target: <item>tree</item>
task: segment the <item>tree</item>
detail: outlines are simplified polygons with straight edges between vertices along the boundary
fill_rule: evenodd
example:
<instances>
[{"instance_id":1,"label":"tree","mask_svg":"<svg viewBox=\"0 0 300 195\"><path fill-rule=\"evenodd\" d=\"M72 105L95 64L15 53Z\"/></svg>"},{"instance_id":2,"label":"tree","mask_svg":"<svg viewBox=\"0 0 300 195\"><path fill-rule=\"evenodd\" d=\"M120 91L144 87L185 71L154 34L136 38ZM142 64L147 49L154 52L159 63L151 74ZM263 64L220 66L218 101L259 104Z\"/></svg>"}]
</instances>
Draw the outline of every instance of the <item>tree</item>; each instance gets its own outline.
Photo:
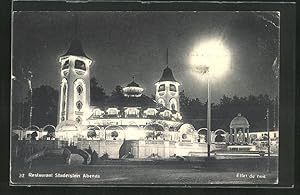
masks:
<instances>
[{"instance_id":1,"label":"tree","mask_svg":"<svg viewBox=\"0 0 300 195\"><path fill-rule=\"evenodd\" d=\"M33 110L32 117L32 124L42 127L48 124L51 124L55 126L57 124L58 100L58 91L49 86L43 85L38 88L33 88L32 101ZM29 112L25 115L29 116ZM29 104L26 105L29 106Z\"/></svg>"},{"instance_id":2,"label":"tree","mask_svg":"<svg viewBox=\"0 0 300 195\"><path fill-rule=\"evenodd\" d=\"M91 100L91 104L98 104L104 102L107 98L109 96L107 96L103 87L98 85L98 82L94 76L92 79L91 77L90 84L90 90Z\"/></svg>"},{"instance_id":3,"label":"tree","mask_svg":"<svg viewBox=\"0 0 300 195\"><path fill-rule=\"evenodd\" d=\"M111 96L116 97L121 96L122 98L123 94L123 91L122 93L123 89L120 85L117 85L113 91L112 90Z\"/></svg>"}]
</instances>

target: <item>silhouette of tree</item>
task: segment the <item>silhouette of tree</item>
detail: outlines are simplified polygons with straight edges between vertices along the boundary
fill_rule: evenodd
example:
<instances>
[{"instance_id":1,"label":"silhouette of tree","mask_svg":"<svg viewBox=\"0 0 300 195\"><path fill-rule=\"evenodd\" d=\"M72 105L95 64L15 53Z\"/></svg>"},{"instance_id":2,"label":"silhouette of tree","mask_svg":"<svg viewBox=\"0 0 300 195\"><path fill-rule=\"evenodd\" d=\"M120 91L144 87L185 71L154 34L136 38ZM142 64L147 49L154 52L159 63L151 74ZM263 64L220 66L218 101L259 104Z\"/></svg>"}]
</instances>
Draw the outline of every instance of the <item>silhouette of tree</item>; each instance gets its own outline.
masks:
<instances>
[{"instance_id":1,"label":"silhouette of tree","mask_svg":"<svg viewBox=\"0 0 300 195\"><path fill-rule=\"evenodd\" d=\"M103 87L98 85L98 82L94 76L92 79L91 77L90 84L90 93L91 103L92 105L96 105L101 103L105 101L108 97L105 92L104 88Z\"/></svg>"},{"instance_id":2,"label":"silhouette of tree","mask_svg":"<svg viewBox=\"0 0 300 195\"><path fill-rule=\"evenodd\" d=\"M58 91L49 86L47 86L43 85L38 88L34 88L33 90L32 101L33 110L32 115L32 124L36 125L40 127L44 126L48 124L56 125L57 124L58 100ZM29 114L29 109L28 107L28 112L27 117Z\"/></svg>"}]
</instances>

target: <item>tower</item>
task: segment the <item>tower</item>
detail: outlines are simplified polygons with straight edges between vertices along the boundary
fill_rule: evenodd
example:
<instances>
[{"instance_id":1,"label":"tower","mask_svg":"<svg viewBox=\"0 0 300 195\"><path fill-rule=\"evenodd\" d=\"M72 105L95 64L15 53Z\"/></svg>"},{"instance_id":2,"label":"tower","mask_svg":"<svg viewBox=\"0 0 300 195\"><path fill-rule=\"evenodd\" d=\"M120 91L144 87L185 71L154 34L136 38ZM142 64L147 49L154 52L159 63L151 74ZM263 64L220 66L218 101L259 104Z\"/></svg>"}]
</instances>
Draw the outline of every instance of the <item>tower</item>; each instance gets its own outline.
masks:
<instances>
[{"instance_id":1,"label":"tower","mask_svg":"<svg viewBox=\"0 0 300 195\"><path fill-rule=\"evenodd\" d=\"M68 50L64 55L59 58L59 61L61 65L61 80L59 97L59 101L58 124L66 120L76 121L77 123L81 124L85 123L87 115L89 111L90 99L90 68L92 61L84 52L82 48L81 42L77 39L73 39Z\"/></svg>"},{"instance_id":2,"label":"tower","mask_svg":"<svg viewBox=\"0 0 300 195\"><path fill-rule=\"evenodd\" d=\"M176 81L174 77L171 69L167 66L163 71L163 73L160 79L155 84L156 87L155 100L160 104L171 110L176 110L174 111L180 112L179 97L179 82Z\"/></svg>"}]
</instances>

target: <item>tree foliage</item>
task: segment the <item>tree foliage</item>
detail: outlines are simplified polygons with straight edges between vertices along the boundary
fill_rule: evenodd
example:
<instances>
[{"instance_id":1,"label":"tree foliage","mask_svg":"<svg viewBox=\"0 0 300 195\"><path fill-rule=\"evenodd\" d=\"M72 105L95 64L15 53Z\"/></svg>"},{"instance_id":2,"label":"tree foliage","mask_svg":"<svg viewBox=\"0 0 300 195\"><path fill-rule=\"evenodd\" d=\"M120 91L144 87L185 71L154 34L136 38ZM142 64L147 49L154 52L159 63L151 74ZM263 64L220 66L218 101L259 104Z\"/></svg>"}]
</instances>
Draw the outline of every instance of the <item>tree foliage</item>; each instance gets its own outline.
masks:
<instances>
[{"instance_id":1,"label":"tree foliage","mask_svg":"<svg viewBox=\"0 0 300 195\"><path fill-rule=\"evenodd\" d=\"M96 105L106 100L108 96L107 96L103 87L101 86L99 86L98 82L94 76L90 81L90 93L91 103L92 105Z\"/></svg>"}]
</instances>

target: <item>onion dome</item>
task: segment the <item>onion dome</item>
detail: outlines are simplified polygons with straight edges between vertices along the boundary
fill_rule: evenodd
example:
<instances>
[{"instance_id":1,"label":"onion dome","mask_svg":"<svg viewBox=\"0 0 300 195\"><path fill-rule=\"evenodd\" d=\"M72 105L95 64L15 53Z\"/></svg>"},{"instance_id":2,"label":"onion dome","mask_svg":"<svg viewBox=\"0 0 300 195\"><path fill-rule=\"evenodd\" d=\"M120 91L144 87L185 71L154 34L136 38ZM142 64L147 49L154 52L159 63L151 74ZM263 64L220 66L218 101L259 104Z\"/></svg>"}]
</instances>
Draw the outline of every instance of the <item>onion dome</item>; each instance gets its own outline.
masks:
<instances>
[{"instance_id":1,"label":"onion dome","mask_svg":"<svg viewBox=\"0 0 300 195\"><path fill-rule=\"evenodd\" d=\"M134 81L134 77L133 80L133 81L127 85L127 86L123 88L124 96L131 97L139 97L141 96L144 89L138 84Z\"/></svg>"},{"instance_id":2,"label":"onion dome","mask_svg":"<svg viewBox=\"0 0 300 195\"><path fill-rule=\"evenodd\" d=\"M163 73L161 77L158 82L167 81L172 81L177 82L175 79L171 69L167 66L163 71Z\"/></svg>"},{"instance_id":3,"label":"onion dome","mask_svg":"<svg viewBox=\"0 0 300 195\"><path fill-rule=\"evenodd\" d=\"M90 59L85 53L82 47L82 45L80 41L81 40L76 39L73 39L68 50L63 56L73 55L76 56L86 57L86 58Z\"/></svg>"},{"instance_id":4,"label":"onion dome","mask_svg":"<svg viewBox=\"0 0 300 195\"><path fill-rule=\"evenodd\" d=\"M140 87L139 84L138 84L134 81L133 81L126 86L128 87Z\"/></svg>"},{"instance_id":5,"label":"onion dome","mask_svg":"<svg viewBox=\"0 0 300 195\"><path fill-rule=\"evenodd\" d=\"M249 128L250 125L249 124L248 120L243 116L239 113L235 118L234 117L230 124L230 128Z\"/></svg>"}]
</instances>

